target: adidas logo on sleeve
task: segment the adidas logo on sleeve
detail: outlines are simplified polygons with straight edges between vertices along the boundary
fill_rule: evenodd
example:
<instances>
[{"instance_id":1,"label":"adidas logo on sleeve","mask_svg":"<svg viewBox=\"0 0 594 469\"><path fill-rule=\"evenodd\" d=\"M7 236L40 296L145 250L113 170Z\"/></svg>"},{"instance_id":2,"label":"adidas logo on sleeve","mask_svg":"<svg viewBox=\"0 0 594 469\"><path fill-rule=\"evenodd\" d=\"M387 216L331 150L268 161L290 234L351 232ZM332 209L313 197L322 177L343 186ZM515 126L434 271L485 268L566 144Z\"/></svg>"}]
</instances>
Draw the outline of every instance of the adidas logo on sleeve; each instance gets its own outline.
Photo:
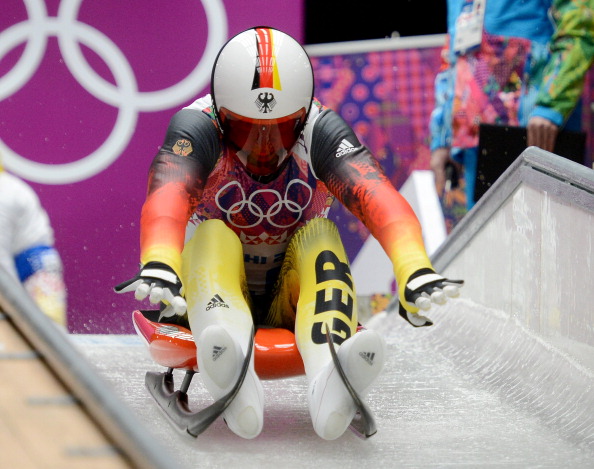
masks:
<instances>
[{"instance_id":1,"label":"adidas logo on sleeve","mask_svg":"<svg viewBox=\"0 0 594 469\"><path fill-rule=\"evenodd\" d=\"M340 144L336 152L335 156L338 158L352 152L356 149L347 139L343 139Z\"/></svg>"}]
</instances>

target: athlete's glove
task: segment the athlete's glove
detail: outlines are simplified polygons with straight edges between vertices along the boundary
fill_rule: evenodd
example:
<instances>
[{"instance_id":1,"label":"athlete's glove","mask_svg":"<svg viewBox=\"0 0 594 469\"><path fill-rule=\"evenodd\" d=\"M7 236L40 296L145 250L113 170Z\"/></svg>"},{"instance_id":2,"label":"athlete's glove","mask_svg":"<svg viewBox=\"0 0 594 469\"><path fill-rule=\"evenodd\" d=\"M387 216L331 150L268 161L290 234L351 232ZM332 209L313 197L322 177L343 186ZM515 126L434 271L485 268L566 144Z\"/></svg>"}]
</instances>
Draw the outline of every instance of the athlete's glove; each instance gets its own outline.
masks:
<instances>
[{"instance_id":1,"label":"athlete's glove","mask_svg":"<svg viewBox=\"0 0 594 469\"><path fill-rule=\"evenodd\" d=\"M465 283L461 280L450 280L434 272L433 270L425 268L417 271L410 276L407 283L404 291L404 295L408 308L407 308L399 301L399 314L406 320L415 327L428 326L434 324L431 320L419 314L408 311L411 309L419 309L424 311L428 311L434 303L440 305L445 303L448 297L452 298L459 296L459 288Z\"/></svg>"},{"instance_id":2,"label":"athlete's glove","mask_svg":"<svg viewBox=\"0 0 594 469\"><path fill-rule=\"evenodd\" d=\"M182 283L174 271L170 267L163 263L155 262L150 262L141 268L141 271L133 278L114 287L115 293L124 293L134 291L136 300L143 300L148 296L151 303L156 304L162 302L167 302L176 314L181 315L185 313L187 308L186 301L182 296L183 290Z\"/></svg>"}]
</instances>

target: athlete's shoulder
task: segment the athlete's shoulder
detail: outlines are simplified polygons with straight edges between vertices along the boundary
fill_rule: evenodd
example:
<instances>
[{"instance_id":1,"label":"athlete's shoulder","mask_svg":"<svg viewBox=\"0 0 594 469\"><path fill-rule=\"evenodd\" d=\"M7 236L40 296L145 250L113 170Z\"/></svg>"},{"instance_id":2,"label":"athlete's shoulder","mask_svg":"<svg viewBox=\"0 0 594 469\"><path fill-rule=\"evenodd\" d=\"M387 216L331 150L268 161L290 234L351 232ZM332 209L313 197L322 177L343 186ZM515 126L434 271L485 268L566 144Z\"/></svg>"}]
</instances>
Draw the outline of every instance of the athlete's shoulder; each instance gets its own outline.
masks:
<instances>
[{"instance_id":1,"label":"athlete's shoulder","mask_svg":"<svg viewBox=\"0 0 594 469\"><path fill-rule=\"evenodd\" d=\"M189 105L184 107L175 113L169 125L187 126L191 127L196 126L204 126L208 129L212 130L213 128L218 131L218 126L214 111L212 100L210 95L206 95L197 99Z\"/></svg>"},{"instance_id":2,"label":"athlete's shoulder","mask_svg":"<svg viewBox=\"0 0 594 469\"><path fill-rule=\"evenodd\" d=\"M197 99L189 105L184 107L183 109L199 111L206 115L214 121L216 121L214 110L213 101L211 95L207 94Z\"/></svg>"},{"instance_id":3,"label":"athlete's shoulder","mask_svg":"<svg viewBox=\"0 0 594 469\"><path fill-rule=\"evenodd\" d=\"M336 112L323 104L315 98L305 127L296 149L296 154L308 163L316 177L320 177L322 168L326 166L328 160L334 161L336 155L340 153L345 145L349 146L348 150L361 147L361 143L348 123Z\"/></svg>"},{"instance_id":4,"label":"athlete's shoulder","mask_svg":"<svg viewBox=\"0 0 594 469\"><path fill-rule=\"evenodd\" d=\"M340 140L346 136L354 135L354 132L351 126L344 120L340 114L331 109L328 108L321 112L316 121L316 125L311 129L314 137L319 134L323 139Z\"/></svg>"},{"instance_id":5,"label":"athlete's shoulder","mask_svg":"<svg viewBox=\"0 0 594 469\"><path fill-rule=\"evenodd\" d=\"M351 126L336 112L329 108L322 106L316 115L309 130L310 134L306 136L312 156L312 158L323 158L330 154L334 154L346 140L351 147L361 147L360 142Z\"/></svg>"},{"instance_id":6,"label":"athlete's shoulder","mask_svg":"<svg viewBox=\"0 0 594 469\"><path fill-rule=\"evenodd\" d=\"M170 120L162 150L186 156L194 156L216 161L221 151L221 135L212 110L212 101L208 95L198 99L191 104L177 111Z\"/></svg>"},{"instance_id":7,"label":"athlete's shoulder","mask_svg":"<svg viewBox=\"0 0 594 469\"><path fill-rule=\"evenodd\" d=\"M337 113L321 103L318 99L314 98L303 132L303 139L307 148L310 148L313 136L322 133L331 132L341 127L348 129L348 126Z\"/></svg>"}]
</instances>

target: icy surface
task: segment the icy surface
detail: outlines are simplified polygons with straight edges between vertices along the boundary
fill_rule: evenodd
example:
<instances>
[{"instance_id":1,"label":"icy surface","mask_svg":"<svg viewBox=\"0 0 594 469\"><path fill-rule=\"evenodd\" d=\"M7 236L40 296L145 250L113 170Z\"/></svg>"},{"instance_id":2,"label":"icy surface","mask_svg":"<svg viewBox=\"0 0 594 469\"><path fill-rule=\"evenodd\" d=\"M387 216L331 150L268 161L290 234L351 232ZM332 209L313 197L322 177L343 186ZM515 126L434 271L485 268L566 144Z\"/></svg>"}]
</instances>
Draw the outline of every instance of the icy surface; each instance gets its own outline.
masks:
<instances>
[{"instance_id":1,"label":"icy surface","mask_svg":"<svg viewBox=\"0 0 594 469\"><path fill-rule=\"evenodd\" d=\"M580 353L571 354L572 344L557 345L524 329L501 313L478 306L467 300L456 300L432 313L436 326L416 330L395 315L374 317L368 325L383 332L388 345L388 358L383 373L366 399L376 418L379 433L366 441L348 431L336 441L322 441L313 431L306 404L306 381L304 377L263 382L266 400L264 431L255 440L244 440L234 435L220 419L196 439L179 433L166 421L144 388L145 371L165 371L153 363L144 344L135 336L72 336L74 342L121 398L135 411L151 432L178 456L178 467L203 467L293 468L473 467L539 468L594 467L594 377L591 348L578 344L574 348ZM190 401L197 409L211 402L197 375L190 390ZM176 374L176 384L181 383L181 374Z\"/></svg>"}]
</instances>

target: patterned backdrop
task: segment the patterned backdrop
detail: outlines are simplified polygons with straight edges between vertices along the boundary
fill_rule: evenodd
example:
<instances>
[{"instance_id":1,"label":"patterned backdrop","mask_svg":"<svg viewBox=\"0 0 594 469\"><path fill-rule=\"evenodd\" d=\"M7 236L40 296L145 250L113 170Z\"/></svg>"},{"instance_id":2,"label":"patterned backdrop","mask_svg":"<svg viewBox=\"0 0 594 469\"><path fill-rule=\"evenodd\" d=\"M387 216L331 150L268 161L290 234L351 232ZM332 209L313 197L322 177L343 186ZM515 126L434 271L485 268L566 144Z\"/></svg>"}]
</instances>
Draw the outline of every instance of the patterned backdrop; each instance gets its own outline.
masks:
<instances>
[{"instance_id":1,"label":"patterned backdrop","mask_svg":"<svg viewBox=\"0 0 594 469\"><path fill-rule=\"evenodd\" d=\"M396 187L400 188L414 169L426 170L430 168L429 131L429 118L434 105L433 84L435 75L440 65L440 47L428 47L361 53L320 56L312 58L316 76L316 95L323 103L340 113L344 119L352 125L362 140L381 162ZM342 207L334 206L330 216L340 225L346 239L349 256L353 259L368 235L367 229ZM465 214L464 181L460 186L441 201L448 233ZM588 148L585 164L592 167L592 138L594 131L594 113L591 105L594 100L594 70L591 70L586 81L583 112L584 130L588 131Z\"/></svg>"}]
</instances>

